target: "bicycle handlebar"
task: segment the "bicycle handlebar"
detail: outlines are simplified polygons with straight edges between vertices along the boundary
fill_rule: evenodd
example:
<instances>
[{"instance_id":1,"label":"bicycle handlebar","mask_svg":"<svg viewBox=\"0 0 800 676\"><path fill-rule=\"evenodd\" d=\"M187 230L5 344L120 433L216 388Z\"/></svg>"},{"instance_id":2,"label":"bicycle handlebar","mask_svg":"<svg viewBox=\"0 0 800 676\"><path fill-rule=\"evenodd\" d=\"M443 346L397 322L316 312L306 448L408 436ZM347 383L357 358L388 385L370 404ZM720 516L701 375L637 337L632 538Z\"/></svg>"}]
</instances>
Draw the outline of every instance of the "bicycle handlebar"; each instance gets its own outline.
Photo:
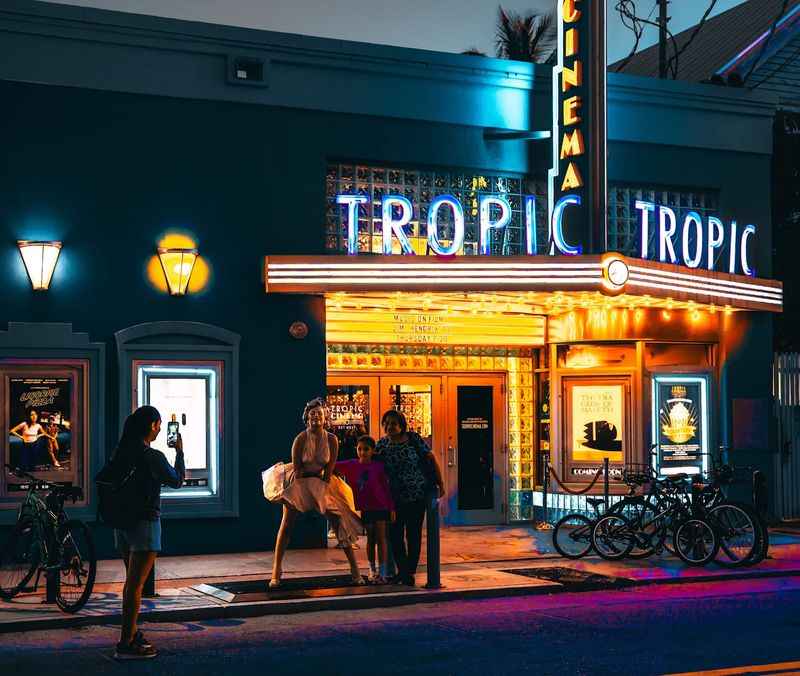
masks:
<instances>
[{"instance_id":1,"label":"bicycle handlebar","mask_svg":"<svg viewBox=\"0 0 800 676\"><path fill-rule=\"evenodd\" d=\"M32 481L38 481L38 479L30 474L24 471L7 463L6 462L5 466L13 475L19 478L23 478Z\"/></svg>"}]
</instances>

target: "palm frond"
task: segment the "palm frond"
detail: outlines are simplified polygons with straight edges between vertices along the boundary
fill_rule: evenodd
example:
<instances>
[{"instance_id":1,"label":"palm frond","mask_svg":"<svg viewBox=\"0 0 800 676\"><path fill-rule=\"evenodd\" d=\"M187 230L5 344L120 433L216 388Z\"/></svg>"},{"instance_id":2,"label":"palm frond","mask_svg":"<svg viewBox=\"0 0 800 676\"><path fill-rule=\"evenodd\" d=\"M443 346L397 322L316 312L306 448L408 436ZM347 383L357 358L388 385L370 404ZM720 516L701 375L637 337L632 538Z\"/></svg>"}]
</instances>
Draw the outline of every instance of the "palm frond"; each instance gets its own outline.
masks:
<instances>
[{"instance_id":1,"label":"palm frond","mask_svg":"<svg viewBox=\"0 0 800 676\"><path fill-rule=\"evenodd\" d=\"M555 18L552 13L544 14L528 13L524 15L506 10L501 6L498 6L498 21L496 31L496 52L498 57L521 61L536 62L545 61L551 54L555 46L556 39L555 26Z\"/></svg>"}]
</instances>

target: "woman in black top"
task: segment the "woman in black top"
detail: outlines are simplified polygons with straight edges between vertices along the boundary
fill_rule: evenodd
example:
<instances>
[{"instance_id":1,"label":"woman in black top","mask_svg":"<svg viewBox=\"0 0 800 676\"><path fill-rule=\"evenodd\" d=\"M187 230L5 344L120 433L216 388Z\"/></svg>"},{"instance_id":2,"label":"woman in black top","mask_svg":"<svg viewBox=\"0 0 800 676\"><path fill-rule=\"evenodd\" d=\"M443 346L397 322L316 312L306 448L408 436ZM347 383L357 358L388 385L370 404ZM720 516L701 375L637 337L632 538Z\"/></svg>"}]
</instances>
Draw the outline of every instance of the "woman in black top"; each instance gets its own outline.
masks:
<instances>
[{"instance_id":1,"label":"woman in black top","mask_svg":"<svg viewBox=\"0 0 800 676\"><path fill-rule=\"evenodd\" d=\"M115 658L120 659L143 659L155 657L158 652L144 638L141 632L136 629L143 586L154 564L155 559L161 548L160 493L163 485L178 489L184 482L185 468L182 440L179 434L175 446L176 455L174 469L169 463L162 452L150 447L161 431L161 418L158 410L150 406L142 406L126 419L122 436L112 459L112 464L120 468L120 472L128 473L132 467L136 468L134 476L141 498L141 508L138 522L131 528L123 530L115 529L115 540L126 564L126 580L123 592L122 626L120 640L116 647Z\"/></svg>"},{"instance_id":2,"label":"woman in black top","mask_svg":"<svg viewBox=\"0 0 800 676\"><path fill-rule=\"evenodd\" d=\"M398 574L393 581L414 586L414 577L420 557L422 529L429 489L434 483L439 499L444 495L441 471L434 455L419 434L408 430L405 416L400 411L390 410L384 413L381 422L385 435L377 444L378 457L384 461L385 470L396 506L396 521L390 525L390 539L394 558L398 568Z\"/></svg>"}]
</instances>

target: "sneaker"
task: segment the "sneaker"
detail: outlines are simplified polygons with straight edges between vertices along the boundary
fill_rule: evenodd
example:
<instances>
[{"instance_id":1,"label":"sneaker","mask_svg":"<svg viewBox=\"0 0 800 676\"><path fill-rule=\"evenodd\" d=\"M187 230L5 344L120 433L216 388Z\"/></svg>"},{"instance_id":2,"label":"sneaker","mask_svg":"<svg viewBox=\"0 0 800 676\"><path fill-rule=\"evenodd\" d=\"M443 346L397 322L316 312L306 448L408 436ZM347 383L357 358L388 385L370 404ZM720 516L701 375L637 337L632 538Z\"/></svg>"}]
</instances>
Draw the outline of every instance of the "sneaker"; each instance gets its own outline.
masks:
<instances>
[{"instance_id":1,"label":"sneaker","mask_svg":"<svg viewBox=\"0 0 800 676\"><path fill-rule=\"evenodd\" d=\"M158 654L157 650L152 646L143 646L132 642L127 645L121 643L117 643L114 655L113 657L118 660L142 660L155 658Z\"/></svg>"},{"instance_id":2,"label":"sneaker","mask_svg":"<svg viewBox=\"0 0 800 676\"><path fill-rule=\"evenodd\" d=\"M132 641L133 644L140 646L144 648L152 648L152 644L146 640L141 630L136 632Z\"/></svg>"}]
</instances>

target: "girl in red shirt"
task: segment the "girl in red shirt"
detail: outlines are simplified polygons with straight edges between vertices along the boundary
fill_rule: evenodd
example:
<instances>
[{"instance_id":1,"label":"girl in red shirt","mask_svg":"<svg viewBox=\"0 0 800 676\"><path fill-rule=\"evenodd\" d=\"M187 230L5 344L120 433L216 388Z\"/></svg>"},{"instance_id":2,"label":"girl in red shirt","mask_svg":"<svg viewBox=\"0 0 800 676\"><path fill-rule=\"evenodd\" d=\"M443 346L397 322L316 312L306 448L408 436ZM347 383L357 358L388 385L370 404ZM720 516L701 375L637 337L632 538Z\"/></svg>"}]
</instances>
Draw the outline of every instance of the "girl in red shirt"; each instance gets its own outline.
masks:
<instances>
[{"instance_id":1,"label":"girl in red shirt","mask_svg":"<svg viewBox=\"0 0 800 676\"><path fill-rule=\"evenodd\" d=\"M353 490L356 509L360 511L362 520L367 532L367 554L370 568L369 581L376 584L384 584L388 576L387 565L388 552L387 537L387 522L395 522L395 508L383 463L372 459L377 445L373 438L365 435L360 437L357 442L357 459L336 462L335 471L342 475ZM376 547L378 551L379 570L375 563Z\"/></svg>"}]
</instances>

